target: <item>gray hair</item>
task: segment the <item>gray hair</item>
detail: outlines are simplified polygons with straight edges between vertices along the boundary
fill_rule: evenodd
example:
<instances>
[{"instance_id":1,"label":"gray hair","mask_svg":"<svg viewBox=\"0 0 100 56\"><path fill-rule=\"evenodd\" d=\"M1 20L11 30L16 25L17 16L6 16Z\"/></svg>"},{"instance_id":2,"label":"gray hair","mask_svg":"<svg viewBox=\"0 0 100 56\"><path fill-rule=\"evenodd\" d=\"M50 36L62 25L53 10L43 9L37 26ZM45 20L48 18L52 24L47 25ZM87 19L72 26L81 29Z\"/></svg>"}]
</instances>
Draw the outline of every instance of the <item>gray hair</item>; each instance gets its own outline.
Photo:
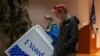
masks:
<instances>
[{"instance_id":1,"label":"gray hair","mask_svg":"<svg viewBox=\"0 0 100 56\"><path fill-rule=\"evenodd\" d=\"M53 21L53 19L51 15L46 15L45 17L44 15L44 19L48 20Z\"/></svg>"}]
</instances>

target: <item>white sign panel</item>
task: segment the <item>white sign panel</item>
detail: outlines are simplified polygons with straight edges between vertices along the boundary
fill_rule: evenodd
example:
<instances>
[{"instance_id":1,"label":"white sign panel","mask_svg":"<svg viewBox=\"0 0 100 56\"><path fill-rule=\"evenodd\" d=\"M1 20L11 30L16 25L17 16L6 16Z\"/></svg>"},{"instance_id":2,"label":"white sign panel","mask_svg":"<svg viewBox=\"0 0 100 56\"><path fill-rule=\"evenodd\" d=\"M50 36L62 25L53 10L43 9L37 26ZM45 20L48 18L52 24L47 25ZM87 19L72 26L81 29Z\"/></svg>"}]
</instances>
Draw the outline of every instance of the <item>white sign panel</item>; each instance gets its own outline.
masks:
<instances>
[{"instance_id":1,"label":"white sign panel","mask_svg":"<svg viewBox=\"0 0 100 56\"><path fill-rule=\"evenodd\" d=\"M39 25L37 25L33 27L27 32L18 40L9 48L4 52L9 56L52 56L53 52L53 46L51 44L52 40L45 32Z\"/></svg>"}]
</instances>

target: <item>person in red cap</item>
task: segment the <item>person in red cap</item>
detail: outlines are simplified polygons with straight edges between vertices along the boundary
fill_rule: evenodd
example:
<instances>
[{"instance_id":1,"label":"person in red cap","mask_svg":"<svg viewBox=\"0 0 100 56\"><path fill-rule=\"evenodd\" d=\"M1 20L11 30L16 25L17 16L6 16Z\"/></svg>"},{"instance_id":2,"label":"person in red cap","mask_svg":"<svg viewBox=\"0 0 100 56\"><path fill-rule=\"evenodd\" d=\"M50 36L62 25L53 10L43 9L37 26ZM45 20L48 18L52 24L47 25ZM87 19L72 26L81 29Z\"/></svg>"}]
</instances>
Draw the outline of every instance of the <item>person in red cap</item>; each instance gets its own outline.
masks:
<instances>
[{"instance_id":1,"label":"person in red cap","mask_svg":"<svg viewBox=\"0 0 100 56\"><path fill-rule=\"evenodd\" d=\"M76 56L76 45L78 41L78 27L79 21L76 16L69 16L68 14L68 10L64 4L58 4L57 6L56 4L52 10L53 13L54 11L54 15L55 14L57 18L61 20L60 25L60 29L58 38L56 43L54 47L54 52L53 56Z\"/></svg>"}]
</instances>

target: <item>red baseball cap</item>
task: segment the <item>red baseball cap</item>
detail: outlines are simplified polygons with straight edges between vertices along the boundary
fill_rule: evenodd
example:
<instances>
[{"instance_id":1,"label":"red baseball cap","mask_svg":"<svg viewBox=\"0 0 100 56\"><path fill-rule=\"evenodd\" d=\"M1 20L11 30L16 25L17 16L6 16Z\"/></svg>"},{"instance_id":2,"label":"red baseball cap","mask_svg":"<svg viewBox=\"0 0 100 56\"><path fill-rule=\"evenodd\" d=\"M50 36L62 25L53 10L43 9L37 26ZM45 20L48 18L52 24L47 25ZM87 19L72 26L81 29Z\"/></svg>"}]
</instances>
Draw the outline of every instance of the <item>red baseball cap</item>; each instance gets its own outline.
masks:
<instances>
[{"instance_id":1,"label":"red baseball cap","mask_svg":"<svg viewBox=\"0 0 100 56\"><path fill-rule=\"evenodd\" d=\"M61 11L67 12L68 10L64 4L58 4L56 5L55 5L53 9L50 11L54 12Z\"/></svg>"}]
</instances>

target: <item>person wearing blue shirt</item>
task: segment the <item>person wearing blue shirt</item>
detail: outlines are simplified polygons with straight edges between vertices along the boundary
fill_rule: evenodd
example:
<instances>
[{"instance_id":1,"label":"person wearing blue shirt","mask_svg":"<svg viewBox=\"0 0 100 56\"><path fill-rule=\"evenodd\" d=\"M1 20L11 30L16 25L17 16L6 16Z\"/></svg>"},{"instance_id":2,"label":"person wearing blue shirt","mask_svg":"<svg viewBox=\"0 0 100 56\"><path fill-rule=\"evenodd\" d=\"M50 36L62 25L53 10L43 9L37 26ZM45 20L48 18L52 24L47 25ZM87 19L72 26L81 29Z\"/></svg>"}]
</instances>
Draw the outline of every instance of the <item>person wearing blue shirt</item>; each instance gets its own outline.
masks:
<instances>
[{"instance_id":1,"label":"person wearing blue shirt","mask_svg":"<svg viewBox=\"0 0 100 56\"><path fill-rule=\"evenodd\" d=\"M54 21L51 15L47 15L43 18L46 20L44 20L46 24L47 22L47 25L46 30L45 30L47 34L51 37L53 41L52 43L53 47L56 43L59 32L59 26L55 23L54 22Z\"/></svg>"}]
</instances>

